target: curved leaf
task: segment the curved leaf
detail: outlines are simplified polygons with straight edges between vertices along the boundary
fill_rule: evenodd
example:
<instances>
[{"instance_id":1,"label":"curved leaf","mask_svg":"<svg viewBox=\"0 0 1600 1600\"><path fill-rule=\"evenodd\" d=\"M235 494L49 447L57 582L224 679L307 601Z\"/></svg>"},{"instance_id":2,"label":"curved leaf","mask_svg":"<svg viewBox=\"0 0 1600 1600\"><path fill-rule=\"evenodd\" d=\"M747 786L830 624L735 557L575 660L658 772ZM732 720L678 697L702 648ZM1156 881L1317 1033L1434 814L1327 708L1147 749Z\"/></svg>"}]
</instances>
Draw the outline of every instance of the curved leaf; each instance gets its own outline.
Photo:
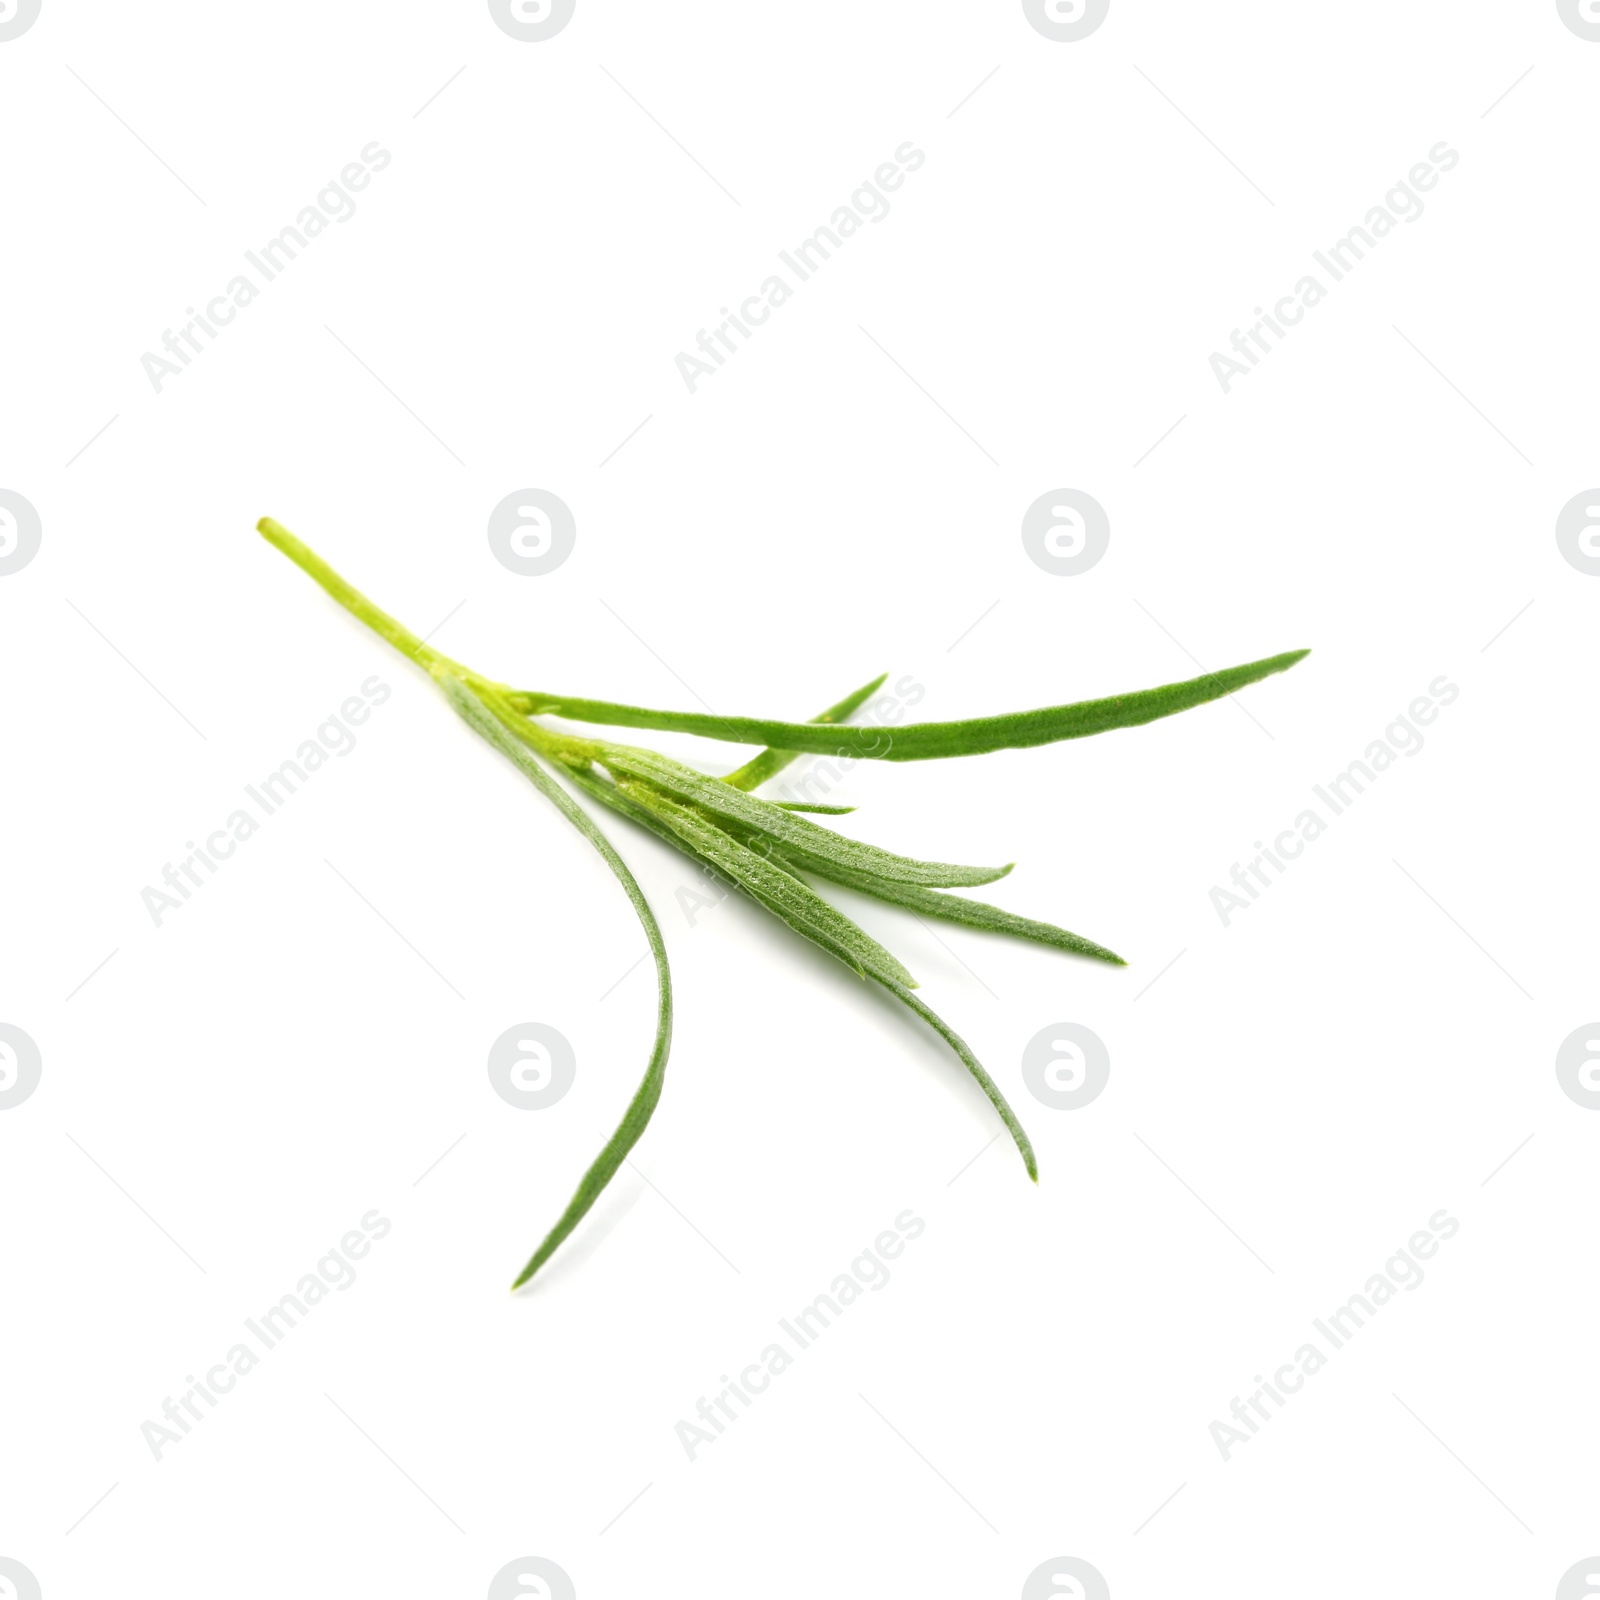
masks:
<instances>
[{"instance_id":1,"label":"curved leaf","mask_svg":"<svg viewBox=\"0 0 1600 1600\"><path fill-rule=\"evenodd\" d=\"M672 999L670 973L660 928L635 878L597 825L543 769L531 753L502 725L501 714L446 669L432 674L464 721L520 770L594 846L621 883L639 917L655 961L658 985L657 1027L652 1051L643 1077L616 1130L587 1170L568 1204L513 1283L513 1292L528 1282L568 1236L598 1199L646 1128L660 1099L671 1041Z\"/></svg>"},{"instance_id":2,"label":"curved leaf","mask_svg":"<svg viewBox=\"0 0 1600 1600\"><path fill-rule=\"evenodd\" d=\"M1021 1156L1030 1179L1037 1184L1038 1176L1036 1157L1029 1138L1003 1094L962 1038L940 1017L918 997L902 987L878 978L878 982L936 1031L952 1049L978 1083L1006 1126Z\"/></svg>"},{"instance_id":3,"label":"curved leaf","mask_svg":"<svg viewBox=\"0 0 1600 1600\"><path fill-rule=\"evenodd\" d=\"M529 714L550 714L597 724L686 732L726 741L767 745L783 751L821 753L895 761L948 758L1008 748L1024 748L1147 723L1221 697L1296 664L1310 652L1301 649L1149 690L992 717L904 725L896 728L841 726L656 710L588 699L524 692L508 694L508 704Z\"/></svg>"}]
</instances>

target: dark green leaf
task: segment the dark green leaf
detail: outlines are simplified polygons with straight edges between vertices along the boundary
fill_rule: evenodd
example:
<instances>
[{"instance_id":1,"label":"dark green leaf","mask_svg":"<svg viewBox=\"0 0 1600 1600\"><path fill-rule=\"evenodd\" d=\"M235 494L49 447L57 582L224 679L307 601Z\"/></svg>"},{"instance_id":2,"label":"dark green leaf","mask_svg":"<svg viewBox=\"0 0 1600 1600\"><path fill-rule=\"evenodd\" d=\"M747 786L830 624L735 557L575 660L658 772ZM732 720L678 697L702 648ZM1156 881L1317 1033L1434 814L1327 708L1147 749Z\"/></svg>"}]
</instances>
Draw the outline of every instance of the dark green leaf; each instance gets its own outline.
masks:
<instances>
[{"instance_id":1,"label":"dark green leaf","mask_svg":"<svg viewBox=\"0 0 1600 1600\"><path fill-rule=\"evenodd\" d=\"M769 745L786 753L798 751L900 761L972 755L1000 749L1029 747L1146 723L1221 697L1300 662L1310 651L1297 650L1162 687L1105 698L992 717L906 725L896 728L841 726L654 710L594 700L530 693L510 694L507 701L524 712L553 714L592 723L685 732L727 741Z\"/></svg>"}]
</instances>

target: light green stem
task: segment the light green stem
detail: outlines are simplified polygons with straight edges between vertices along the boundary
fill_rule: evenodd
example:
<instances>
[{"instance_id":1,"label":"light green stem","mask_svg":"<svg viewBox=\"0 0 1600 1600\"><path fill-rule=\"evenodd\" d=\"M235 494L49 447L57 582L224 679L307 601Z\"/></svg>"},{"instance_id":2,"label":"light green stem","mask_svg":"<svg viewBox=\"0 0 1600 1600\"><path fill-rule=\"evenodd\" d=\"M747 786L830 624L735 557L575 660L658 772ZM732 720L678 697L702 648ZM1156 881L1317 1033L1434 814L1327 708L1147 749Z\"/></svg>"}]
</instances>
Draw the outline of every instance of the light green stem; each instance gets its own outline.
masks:
<instances>
[{"instance_id":1,"label":"light green stem","mask_svg":"<svg viewBox=\"0 0 1600 1600\"><path fill-rule=\"evenodd\" d=\"M426 669L440 662L447 663L468 679L476 676L428 646L396 619L379 607L348 582L318 555L274 519L264 517L257 523L257 532L316 581L322 588L350 612L402 653Z\"/></svg>"},{"instance_id":2,"label":"light green stem","mask_svg":"<svg viewBox=\"0 0 1600 1600\"><path fill-rule=\"evenodd\" d=\"M590 742L546 728L521 715L507 704L506 697L514 693L509 686L487 679L426 643L341 576L332 566L273 518L263 517L257 524L258 533L305 572L337 602L398 651L428 672L439 683L446 674L467 683L504 720L516 719L519 733L528 733L527 742L547 757L565 762L587 759L596 747Z\"/></svg>"}]
</instances>

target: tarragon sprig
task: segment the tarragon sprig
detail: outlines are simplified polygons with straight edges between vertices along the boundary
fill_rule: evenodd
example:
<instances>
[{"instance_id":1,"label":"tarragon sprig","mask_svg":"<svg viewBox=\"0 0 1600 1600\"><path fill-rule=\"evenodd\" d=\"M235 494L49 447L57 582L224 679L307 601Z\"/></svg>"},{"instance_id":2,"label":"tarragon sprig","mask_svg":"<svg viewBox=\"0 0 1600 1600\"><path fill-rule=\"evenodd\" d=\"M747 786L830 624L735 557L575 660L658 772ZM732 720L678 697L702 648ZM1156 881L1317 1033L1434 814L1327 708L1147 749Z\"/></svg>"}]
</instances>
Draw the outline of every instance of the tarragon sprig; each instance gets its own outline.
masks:
<instances>
[{"instance_id":1,"label":"tarragon sprig","mask_svg":"<svg viewBox=\"0 0 1600 1600\"><path fill-rule=\"evenodd\" d=\"M643 926L658 978L657 1027L645 1074L616 1129L511 1287L520 1289L549 1259L603 1192L650 1121L661 1094L673 1023L671 978L661 930L639 885L604 833L551 774L559 773L590 798L649 830L742 892L862 977L878 983L942 1037L994 1105L1035 1182L1038 1170L1031 1143L1004 1096L964 1040L915 993L916 982L896 957L818 893L805 879L824 879L912 911L1119 965L1123 958L1076 933L940 890L992 883L1012 870L919 861L834 833L797 813L839 814L852 808L771 802L750 793L806 751L896 761L942 758L1036 745L1137 725L1210 701L1292 666L1309 652L1299 650L1152 690L1002 716L868 729L845 721L883 684L880 676L806 723L664 711L516 689L480 675L429 646L357 590L279 523L264 517L257 530L342 605L430 675L465 723L518 768L596 848L623 886ZM768 747L736 771L718 779L650 749L564 733L534 719L544 714L604 725L661 729Z\"/></svg>"}]
</instances>

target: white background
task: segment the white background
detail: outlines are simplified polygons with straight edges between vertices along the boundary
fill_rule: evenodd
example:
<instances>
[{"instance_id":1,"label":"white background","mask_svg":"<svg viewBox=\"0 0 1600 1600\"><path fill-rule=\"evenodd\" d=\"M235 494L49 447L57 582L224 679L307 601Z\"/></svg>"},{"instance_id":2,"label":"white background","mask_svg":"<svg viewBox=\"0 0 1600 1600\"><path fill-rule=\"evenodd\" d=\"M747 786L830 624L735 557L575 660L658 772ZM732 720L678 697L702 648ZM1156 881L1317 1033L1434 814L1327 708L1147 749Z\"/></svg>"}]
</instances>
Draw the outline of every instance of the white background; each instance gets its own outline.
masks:
<instances>
[{"instance_id":1,"label":"white background","mask_svg":"<svg viewBox=\"0 0 1600 1600\"><path fill-rule=\"evenodd\" d=\"M558 38L517 43L478 5L45 5L39 22L0 50L5 307L0 482L39 509L41 553L0 585L5 821L0 1017L38 1042L43 1082L0 1122L0 1553L31 1570L45 1595L478 1595L517 1556L556 1561L582 1596L1018 1595L1041 1562L1073 1555L1130 1596L1548 1595L1595 1551L1595 1114L1561 1093L1554 1052L1595 1015L1594 620L1600 585L1557 551L1557 511L1596 481L1595 94L1600 55L1550 4L1132 5L1079 44L1046 40L1017 6L579 5ZM924 690L915 717L972 716L1145 687L1306 645L1294 671L1171 721L1072 745L851 773L843 832L935 859L1020 862L992 899L1104 940L1132 962L1116 970L838 898L902 956L1011 1096L1041 1156L1035 1190L960 1066L912 1020L743 901L685 916L692 866L619 822L612 831L661 915L677 980L678 1028L660 1112L623 1175L530 1293L505 1289L623 1109L647 1055L654 1001L639 928L601 862L414 672L253 534L276 515L404 620L477 669L529 686L678 707L804 718L885 667ZM332 1294L159 1464L139 1430L374 1207L393 1222L348 1291ZM158 930L139 895L376 672L394 693L335 759ZM908 1207L927 1228L870 1292L692 1464L673 1430ZM389 169L159 395L139 361L375 139ZM908 139L927 162L694 396L672 363ZM1207 360L1443 140L1460 164L1227 396ZM1443 1207L1460 1232L1227 1463L1207 1431ZM1442 674L1459 699L1228 928L1207 897ZM525 1020L559 1027L578 1052L575 1088L549 1111L514 1111L489 1087L488 1045ZM488 511L521 486L560 494L577 517L576 553L549 577L513 576L488 548ZM1022 511L1057 486L1092 493L1111 517L1110 553L1082 577L1045 574L1023 552ZM1107 1042L1110 1086L1082 1111L1049 1110L1021 1082L1023 1045L1063 1020ZM723 771L749 752L663 736L660 746Z\"/></svg>"}]
</instances>

